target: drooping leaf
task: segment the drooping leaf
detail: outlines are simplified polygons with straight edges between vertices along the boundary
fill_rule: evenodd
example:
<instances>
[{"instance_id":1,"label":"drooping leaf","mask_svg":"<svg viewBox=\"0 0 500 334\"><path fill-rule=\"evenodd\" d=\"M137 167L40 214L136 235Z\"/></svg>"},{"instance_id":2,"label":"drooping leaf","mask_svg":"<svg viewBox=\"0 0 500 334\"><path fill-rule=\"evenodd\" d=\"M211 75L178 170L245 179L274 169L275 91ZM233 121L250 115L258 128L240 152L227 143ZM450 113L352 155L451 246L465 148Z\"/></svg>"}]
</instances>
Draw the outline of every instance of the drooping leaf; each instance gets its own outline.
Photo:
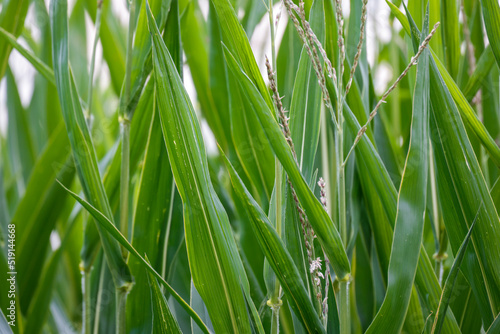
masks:
<instances>
[{"instance_id":1,"label":"drooping leaf","mask_svg":"<svg viewBox=\"0 0 500 334\"><path fill-rule=\"evenodd\" d=\"M449 91L442 78L435 62L431 60L430 71L432 111L431 122L432 142L436 157L437 170L445 174L443 177L438 177L438 192L449 195L445 197L439 194L441 205L447 206L454 203L461 208L459 219L453 210L443 210L445 223L452 247L456 253L469 228L468 222L472 221L480 202L484 203L484 210L479 218L479 223L484 219L487 223L478 224L478 228L472 233L472 240L482 276L473 268L478 268L478 263L471 262L465 271L466 276L477 284L476 297L479 305L488 317L487 309L491 307L493 314L498 313L500 292L498 282L500 278L500 270L493 264L499 261L500 250L492 250L496 245L490 245L489 238L500 237L500 226L497 213L487 187L475 154L472 148L456 106ZM486 283L488 294L484 297L484 283L478 283L482 280ZM416 33L418 29L413 26L412 33ZM410 16L409 23L414 25Z\"/></svg>"}]
</instances>

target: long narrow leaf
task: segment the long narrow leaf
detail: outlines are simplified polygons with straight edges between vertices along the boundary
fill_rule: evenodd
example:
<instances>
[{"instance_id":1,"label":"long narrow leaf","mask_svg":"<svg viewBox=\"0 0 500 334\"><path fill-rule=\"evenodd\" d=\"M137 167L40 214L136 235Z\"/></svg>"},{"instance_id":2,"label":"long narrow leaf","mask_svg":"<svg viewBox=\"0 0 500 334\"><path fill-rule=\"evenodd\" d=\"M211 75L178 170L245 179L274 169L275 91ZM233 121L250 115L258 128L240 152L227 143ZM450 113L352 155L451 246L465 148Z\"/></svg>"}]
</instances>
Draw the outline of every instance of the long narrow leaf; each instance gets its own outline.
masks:
<instances>
[{"instance_id":1,"label":"long narrow leaf","mask_svg":"<svg viewBox=\"0 0 500 334\"><path fill-rule=\"evenodd\" d=\"M33 65L37 71L41 74L51 83L55 86L56 84L53 70L34 54L29 50L24 47L18 43L14 35L11 34L4 29L0 27L0 33L8 42L13 47Z\"/></svg>"},{"instance_id":2,"label":"long narrow leaf","mask_svg":"<svg viewBox=\"0 0 500 334\"><path fill-rule=\"evenodd\" d=\"M104 213L108 219L113 219L113 217L100 175L97 164L97 158L80 102L69 66L68 51L68 33L67 0L51 0L50 13L53 47L53 59L57 88L75 163L84 194L94 206ZM111 270L116 288L129 288L132 281L129 269L122 256L117 243L104 231L98 226L102 244Z\"/></svg>"},{"instance_id":3,"label":"long narrow leaf","mask_svg":"<svg viewBox=\"0 0 500 334\"><path fill-rule=\"evenodd\" d=\"M449 273L444 286L439 306L436 312L431 334L440 333L444 322L443 314L445 314L449 305L450 300L459 271L460 266L466 253L466 249L469 243L472 231L477 221L482 205L482 203L477 213L465 238L460 247Z\"/></svg>"},{"instance_id":4,"label":"long narrow leaf","mask_svg":"<svg viewBox=\"0 0 500 334\"><path fill-rule=\"evenodd\" d=\"M149 280L150 284L153 303L154 318L153 322L154 333L170 333L168 334L182 333L177 322L172 313L163 294L162 293L155 277L150 271L149 273Z\"/></svg>"},{"instance_id":5,"label":"long narrow leaf","mask_svg":"<svg viewBox=\"0 0 500 334\"><path fill-rule=\"evenodd\" d=\"M481 0L483 17L487 35L493 52L495 56L497 62L497 66L500 68L500 9L500 3L496 0Z\"/></svg>"},{"instance_id":6,"label":"long narrow leaf","mask_svg":"<svg viewBox=\"0 0 500 334\"><path fill-rule=\"evenodd\" d=\"M388 272L388 285L384 301L377 315L368 329L366 333L399 332L402 328L409 302L417 265L425 217L428 171L428 120L430 107L429 102L429 53L426 49L419 58L413 103L410 147L408 153L399 191L397 211L392 248ZM428 29L428 14L425 20L421 41L425 39Z\"/></svg>"},{"instance_id":7,"label":"long narrow leaf","mask_svg":"<svg viewBox=\"0 0 500 334\"><path fill-rule=\"evenodd\" d=\"M461 209L462 216L458 225L456 220L447 219L446 215L454 215L453 211L447 210L443 212L445 216L445 222L452 246L456 253L469 228L467 222L472 220L480 203L483 202L485 210L481 210L479 221L483 221L473 233L472 240L483 278L487 287L489 302L494 315L500 310L500 268L494 264L500 262L500 246L492 240L500 239L500 226L497 212L490 195L478 162L451 94L441 76L435 61L431 59L430 67L431 95L432 107L431 126L435 134L432 139L433 146L438 154L436 159L438 171L447 171L447 177L452 179L447 184L443 183L446 177L438 178L438 188L446 188L441 190L457 197L457 203ZM447 206L451 199L442 197L439 201ZM469 267L468 272L469 278L475 274ZM413 26L412 33L419 31ZM414 24L409 16L409 24Z\"/></svg>"},{"instance_id":8,"label":"long narrow leaf","mask_svg":"<svg viewBox=\"0 0 500 334\"><path fill-rule=\"evenodd\" d=\"M250 219L251 226L256 236L260 246L281 284L295 313L300 316L301 321L310 334L315 332L319 333L325 331L314 308L298 271L290 255L265 214L260 208L248 191L227 158L221 151L231 178L231 181L237 195L243 204L246 212Z\"/></svg>"},{"instance_id":9,"label":"long narrow leaf","mask_svg":"<svg viewBox=\"0 0 500 334\"><path fill-rule=\"evenodd\" d=\"M183 204L185 234L191 272L195 286L206 305L216 331L233 331L250 332L250 328L243 291L249 289L247 278L232 235L227 215L210 181L207 159L199 124L197 120L192 106L170 54L163 41L150 11L148 9L149 27L153 42L153 63L157 93L157 99L164 139L166 145L174 176Z\"/></svg>"},{"instance_id":10,"label":"long narrow leaf","mask_svg":"<svg viewBox=\"0 0 500 334\"><path fill-rule=\"evenodd\" d=\"M293 157L292 152L281 131L279 126L264 99L245 73L239 66L229 51L225 49L226 60L232 72L237 76L239 83L243 89L249 95L249 100L253 105L268 140L276 155L279 159L295 187L300 201L303 206L316 233L339 279L347 279L350 272L350 266L339 234L330 218L305 181Z\"/></svg>"},{"instance_id":11,"label":"long narrow leaf","mask_svg":"<svg viewBox=\"0 0 500 334\"><path fill-rule=\"evenodd\" d=\"M179 303L200 327L205 333L211 333L209 331L196 313L190 307L163 278L163 277L152 268L148 261L145 260L120 232L110 220L88 202L62 185L60 184L63 188L83 206L94 218L99 225L109 233L112 237L140 261L145 267L155 278L159 280L166 289Z\"/></svg>"}]
</instances>

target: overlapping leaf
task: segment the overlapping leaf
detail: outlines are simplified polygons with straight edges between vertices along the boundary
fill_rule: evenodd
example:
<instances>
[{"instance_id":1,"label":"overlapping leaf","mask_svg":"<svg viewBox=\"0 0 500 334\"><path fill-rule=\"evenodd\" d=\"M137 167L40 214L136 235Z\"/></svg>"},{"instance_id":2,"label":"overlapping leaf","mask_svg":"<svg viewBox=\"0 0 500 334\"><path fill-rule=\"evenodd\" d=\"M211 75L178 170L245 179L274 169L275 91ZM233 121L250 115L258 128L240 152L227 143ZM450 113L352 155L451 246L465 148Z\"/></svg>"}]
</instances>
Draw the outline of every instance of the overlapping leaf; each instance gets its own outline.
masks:
<instances>
[{"instance_id":1,"label":"overlapping leaf","mask_svg":"<svg viewBox=\"0 0 500 334\"><path fill-rule=\"evenodd\" d=\"M412 285L414 280L422 238L426 204L428 169L428 120L430 107L429 102L429 53L426 49L419 58L413 104L412 125L410 145L398 195L398 204L391 255L388 271L388 285L384 301L377 315L368 329L366 333L393 332L399 332L402 328L410 298ZM428 28L428 16L426 16L421 42L425 39Z\"/></svg>"},{"instance_id":2,"label":"overlapping leaf","mask_svg":"<svg viewBox=\"0 0 500 334\"><path fill-rule=\"evenodd\" d=\"M243 183L230 163L225 156L226 165L230 175L232 184L238 197L242 201L245 211L250 218L250 223L260 245L268 261L280 282L282 287L285 291L292 308L299 317L308 332L313 333L320 333L325 331L315 310L292 258L286 249L283 243L269 221L267 217L245 187Z\"/></svg>"},{"instance_id":3,"label":"overlapping leaf","mask_svg":"<svg viewBox=\"0 0 500 334\"><path fill-rule=\"evenodd\" d=\"M340 279L344 279L348 278L350 271L350 265L339 235L330 218L305 181L295 161L291 150L283 135L279 126L261 94L259 92L256 87L238 64L229 51L225 49L226 60L231 71L238 78L238 82L248 96L248 100L253 106L268 140L291 180L296 190L300 201L305 210L314 229L337 275Z\"/></svg>"},{"instance_id":4,"label":"overlapping leaf","mask_svg":"<svg viewBox=\"0 0 500 334\"><path fill-rule=\"evenodd\" d=\"M69 65L68 54L68 37L67 0L53 0L50 9L51 26L53 45L53 59L57 88L69 139L72 149L76 167L82 188L85 195L93 205L104 213L108 219L114 219L111 210L98 169L96 154L83 113ZM116 288L127 288L131 283L130 271L123 258L117 243L99 226L98 228L107 260L112 272Z\"/></svg>"},{"instance_id":5,"label":"overlapping leaf","mask_svg":"<svg viewBox=\"0 0 500 334\"><path fill-rule=\"evenodd\" d=\"M209 175L205 150L199 125L189 98L183 86L172 59L161 37L150 12L148 11L150 33L153 39L153 64L157 95L157 100L164 138L176 183L183 202L185 234L192 277L196 287L206 305L215 331L224 331L251 332L243 292L249 289L248 283L231 231L227 215L213 188Z\"/></svg>"}]
</instances>

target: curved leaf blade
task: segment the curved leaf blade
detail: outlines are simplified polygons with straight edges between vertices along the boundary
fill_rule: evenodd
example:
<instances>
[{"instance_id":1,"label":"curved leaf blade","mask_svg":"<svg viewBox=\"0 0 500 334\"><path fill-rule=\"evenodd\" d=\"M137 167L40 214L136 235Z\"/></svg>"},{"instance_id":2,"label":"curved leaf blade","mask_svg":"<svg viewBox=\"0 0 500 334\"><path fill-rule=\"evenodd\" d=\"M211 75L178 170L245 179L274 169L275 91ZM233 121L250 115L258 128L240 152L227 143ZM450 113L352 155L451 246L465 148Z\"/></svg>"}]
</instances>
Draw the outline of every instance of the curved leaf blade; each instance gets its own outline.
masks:
<instances>
[{"instance_id":1,"label":"curved leaf blade","mask_svg":"<svg viewBox=\"0 0 500 334\"><path fill-rule=\"evenodd\" d=\"M428 122L430 105L429 104L429 51L425 50L419 58L415 88L413 99L413 106L410 145L398 195L397 211L392 248L388 272L388 284L386 294L381 308L366 333L377 333L384 332L395 333L401 331L405 318L410 299L413 284L417 267L419 252L421 246L426 206L428 167ZM421 42L426 37L428 29L428 16L426 16Z\"/></svg>"},{"instance_id":2,"label":"curved leaf blade","mask_svg":"<svg viewBox=\"0 0 500 334\"><path fill-rule=\"evenodd\" d=\"M225 163L230 175L232 185L237 195L241 201L247 214L251 218L249 220L260 246L287 295L288 300L294 310L295 314L299 315L302 322L306 329L311 333L317 332L318 333L325 332L306 290L303 282L292 258L265 214L245 187L242 181L227 158L221 150Z\"/></svg>"},{"instance_id":3,"label":"curved leaf blade","mask_svg":"<svg viewBox=\"0 0 500 334\"><path fill-rule=\"evenodd\" d=\"M191 308L162 277L139 253L128 241L108 218L89 203L70 190L60 183L60 185L86 209L94 218L99 225L104 229L120 244L139 260L152 275L161 282L166 289L179 303L200 327L203 331L205 333L209 334L210 332L206 326L201 320L200 318Z\"/></svg>"},{"instance_id":4,"label":"curved leaf blade","mask_svg":"<svg viewBox=\"0 0 500 334\"><path fill-rule=\"evenodd\" d=\"M157 99L164 138L176 183L183 203L185 234L191 272L196 287L207 307L215 330L225 332L251 332L243 291L249 289L247 278L232 235L227 215L212 185L209 174L207 159L199 124L192 105L176 69L173 61L162 39L150 11L148 9L149 27L153 42L153 64L157 93Z\"/></svg>"},{"instance_id":5,"label":"curved leaf blade","mask_svg":"<svg viewBox=\"0 0 500 334\"><path fill-rule=\"evenodd\" d=\"M350 272L350 265L339 234L329 216L326 212L305 181L294 159L290 148L283 135L279 126L261 94L238 64L227 48L225 50L226 60L231 70L238 79L238 82L248 95L250 102L254 105L254 109L265 132L266 136L276 155L282 164L295 187L300 202L303 206L316 233L336 273L340 280L348 279Z\"/></svg>"},{"instance_id":6,"label":"curved leaf blade","mask_svg":"<svg viewBox=\"0 0 500 334\"><path fill-rule=\"evenodd\" d=\"M472 231L477 221L482 205L482 203L465 238L460 247L449 273L444 286L440 301L439 306L436 312L435 318L432 329L431 334L437 333L441 333L441 331L444 321L443 313L446 313L458 274L460 266L466 253L466 249L469 243Z\"/></svg>"},{"instance_id":7,"label":"curved leaf blade","mask_svg":"<svg viewBox=\"0 0 500 334\"><path fill-rule=\"evenodd\" d=\"M112 213L99 172L96 154L79 99L74 80L69 67L68 51L68 33L67 0L52 0L50 7L51 30L53 43L52 47L55 78L65 123L73 153L76 167L82 188L85 195L93 205L105 214L109 219L113 219ZM100 237L113 277L116 288L126 288L130 287L132 280L129 269L122 256L118 245L115 240L98 226Z\"/></svg>"},{"instance_id":8,"label":"curved leaf blade","mask_svg":"<svg viewBox=\"0 0 500 334\"><path fill-rule=\"evenodd\" d=\"M153 322L154 326L153 329L154 333L162 333L171 334L182 333L177 322L175 318L172 314L163 294L162 293L155 277L150 271L148 276L150 284L153 303L154 318Z\"/></svg>"}]
</instances>

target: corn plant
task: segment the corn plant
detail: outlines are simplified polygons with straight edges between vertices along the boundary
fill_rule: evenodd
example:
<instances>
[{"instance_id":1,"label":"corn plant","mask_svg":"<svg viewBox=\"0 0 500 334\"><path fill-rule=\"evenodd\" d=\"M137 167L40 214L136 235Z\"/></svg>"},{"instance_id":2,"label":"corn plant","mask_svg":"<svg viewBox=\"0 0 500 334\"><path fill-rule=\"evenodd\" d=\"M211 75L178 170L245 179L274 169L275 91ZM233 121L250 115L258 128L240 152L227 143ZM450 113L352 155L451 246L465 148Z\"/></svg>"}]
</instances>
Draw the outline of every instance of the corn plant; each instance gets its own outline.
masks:
<instances>
[{"instance_id":1,"label":"corn plant","mask_svg":"<svg viewBox=\"0 0 500 334\"><path fill-rule=\"evenodd\" d=\"M429 1L323 0L127 0L6 0L0 1L0 87L0 169L0 333L341 333L500 333L500 172L500 6L498 0ZM30 83L18 75L22 57L36 73ZM374 32L388 26L389 40ZM126 8L126 17L115 10L118 2ZM393 78L383 83L384 72Z\"/></svg>"}]
</instances>

